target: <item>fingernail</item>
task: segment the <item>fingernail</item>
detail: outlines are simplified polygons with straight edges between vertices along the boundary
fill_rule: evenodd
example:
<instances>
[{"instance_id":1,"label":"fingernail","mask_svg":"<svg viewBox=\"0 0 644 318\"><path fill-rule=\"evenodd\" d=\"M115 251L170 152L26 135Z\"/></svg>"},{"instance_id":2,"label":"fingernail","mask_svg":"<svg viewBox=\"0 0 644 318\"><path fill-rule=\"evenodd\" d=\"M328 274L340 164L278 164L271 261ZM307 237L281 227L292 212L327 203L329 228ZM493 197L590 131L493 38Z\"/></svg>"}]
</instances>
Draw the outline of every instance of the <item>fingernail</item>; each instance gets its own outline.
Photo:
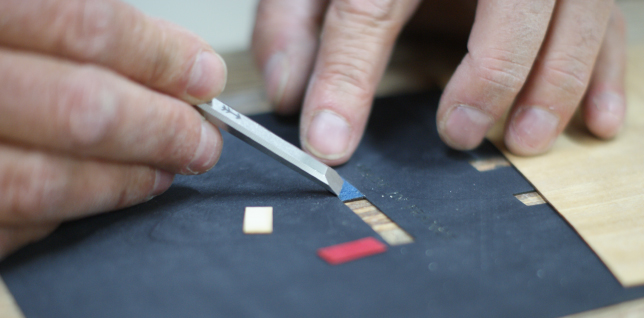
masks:
<instances>
[{"instance_id":1,"label":"fingernail","mask_svg":"<svg viewBox=\"0 0 644 318\"><path fill-rule=\"evenodd\" d=\"M207 171L215 165L219 158L218 145L219 139L214 127L210 124L202 120L200 141L192 161L190 163L187 168L187 172L191 174L196 174Z\"/></svg>"},{"instance_id":2,"label":"fingernail","mask_svg":"<svg viewBox=\"0 0 644 318\"><path fill-rule=\"evenodd\" d=\"M351 127L346 119L334 112L325 110L317 113L311 122L307 134L307 138L304 146L313 154L318 157L323 159L334 160L345 156L350 141Z\"/></svg>"},{"instance_id":3,"label":"fingernail","mask_svg":"<svg viewBox=\"0 0 644 318\"><path fill-rule=\"evenodd\" d=\"M197 99L207 99L218 95L223 91L226 84L227 72L227 67L222 57L215 53L208 51L202 51L197 57L191 71L186 93Z\"/></svg>"},{"instance_id":4,"label":"fingernail","mask_svg":"<svg viewBox=\"0 0 644 318\"><path fill-rule=\"evenodd\" d=\"M512 150L521 155L531 155L538 154L550 148L554 141L556 136L557 129L559 122L559 118L550 112L539 107L530 107L519 110L512 120L510 126L508 146L512 146Z\"/></svg>"},{"instance_id":5,"label":"fingernail","mask_svg":"<svg viewBox=\"0 0 644 318\"><path fill-rule=\"evenodd\" d=\"M622 118L623 113L625 109L625 103L624 99L621 95L611 92L603 92L593 98L593 103L596 109L600 112L616 117Z\"/></svg>"},{"instance_id":6,"label":"fingernail","mask_svg":"<svg viewBox=\"0 0 644 318\"><path fill-rule=\"evenodd\" d=\"M277 52L270 57L264 69L264 78L266 85L267 93L268 97L275 106L279 107L283 97L289 78L290 73L287 55L281 52Z\"/></svg>"},{"instance_id":7,"label":"fingernail","mask_svg":"<svg viewBox=\"0 0 644 318\"><path fill-rule=\"evenodd\" d=\"M492 117L475 108L464 105L459 105L451 111L444 123L443 130L448 144L453 148L465 150L475 148L480 144L488 130L491 128L494 122Z\"/></svg>"},{"instance_id":8,"label":"fingernail","mask_svg":"<svg viewBox=\"0 0 644 318\"><path fill-rule=\"evenodd\" d=\"M148 199L149 200L163 193L170 187L172 183L175 175L162 170L157 170L156 173L154 186L150 196Z\"/></svg>"}]
</instances>

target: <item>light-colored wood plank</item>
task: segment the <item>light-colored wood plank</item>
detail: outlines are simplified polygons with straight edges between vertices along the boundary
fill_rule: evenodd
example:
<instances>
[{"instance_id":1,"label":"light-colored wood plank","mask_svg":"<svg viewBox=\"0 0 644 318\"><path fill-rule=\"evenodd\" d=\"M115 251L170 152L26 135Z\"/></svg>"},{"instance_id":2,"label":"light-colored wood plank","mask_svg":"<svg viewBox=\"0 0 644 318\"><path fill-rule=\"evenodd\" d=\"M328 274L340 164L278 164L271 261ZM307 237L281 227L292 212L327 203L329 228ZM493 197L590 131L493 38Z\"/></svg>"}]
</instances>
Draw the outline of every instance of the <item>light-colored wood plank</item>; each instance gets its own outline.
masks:
<instances>
[{"instance_id":1,"label":"light-colored wood plank","mask_svg":"<svg viewBox=\"0 0 644 318\"><path fill-rule=\"evenodd\" d=\"M602 141L592 137L584 127L579 118L574 119L564 134L558 139L549 153L538 157L520 157L512 155L504 149L500 136L493 137L496 143L512 163L536 188L546 199L577 231L624 286L644 285L644 145L642 141L644 137L644 58L644 46L630 48L629 55L627 82L627 100L629 108L624 129L614 140Z\"/></svg>"}]
</instances>

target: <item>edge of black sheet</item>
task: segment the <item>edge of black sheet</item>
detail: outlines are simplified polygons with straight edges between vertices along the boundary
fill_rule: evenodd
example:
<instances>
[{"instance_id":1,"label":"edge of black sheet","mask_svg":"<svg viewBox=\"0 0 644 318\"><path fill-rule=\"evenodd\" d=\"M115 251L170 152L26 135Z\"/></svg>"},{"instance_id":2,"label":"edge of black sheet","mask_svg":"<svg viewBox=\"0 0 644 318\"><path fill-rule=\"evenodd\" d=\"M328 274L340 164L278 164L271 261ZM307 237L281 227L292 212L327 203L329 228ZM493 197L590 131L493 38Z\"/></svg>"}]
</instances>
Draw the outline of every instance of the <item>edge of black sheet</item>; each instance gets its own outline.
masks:
<instances>
[{"instance_id":1,"label":"edge of black sheet","mask_svg":"<svg viewBox=\"0 0 644 318\"><path fill-rule=\"evenodd\" d=\"M388 252L335 267L328 266L315 255L318 248L374 235L374 231L342 202L307 179L224 132L224 150L218 165L208 173L197 176L178 176L169 191L148 202L124 210L68 222L45 239L24 248L0 262L0 274L26 317L384 317L557 317L644 297L644 287L624 289L571 227L548 205L524 206L512 194L535 190L512 166L480 173L468 163L472 159L501 155L488 141L474 151L462 152L449 149L440 141L434 124L440 91L376 99L365 137L350 161L336 170L369 200L415 239L415 243L388 248ZM269 236L245 236L241 230L244 206L274 206L274 232ZM298 141L298 123L270 115L252 116L257 122L294 144Z\"/></svg>"}]
</instances>

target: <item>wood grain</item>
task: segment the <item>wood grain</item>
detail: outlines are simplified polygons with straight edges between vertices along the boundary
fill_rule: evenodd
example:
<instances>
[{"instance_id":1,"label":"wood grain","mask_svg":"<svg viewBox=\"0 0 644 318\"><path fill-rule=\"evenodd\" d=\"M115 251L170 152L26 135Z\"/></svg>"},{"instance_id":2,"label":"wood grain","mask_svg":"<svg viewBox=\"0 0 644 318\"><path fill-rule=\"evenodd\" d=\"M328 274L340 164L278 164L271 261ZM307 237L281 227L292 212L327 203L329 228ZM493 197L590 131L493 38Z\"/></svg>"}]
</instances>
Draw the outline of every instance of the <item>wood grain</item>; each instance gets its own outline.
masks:
<instances>
[{"instance_id":1,"label":"wood grain","mask_svg":"<svg viewBox=\"0 0 644 318\"><path fill-rule=\"evenodd\" d=\"M536 188L545 198L575 229L602 260L621 283L626 287L644 284L644 149L642 141L644 134L644 52L644 46L630 48L629 55L627 82L627 100L629 107L625 127L618 137L609 141L602 141L593 137L586 129L578 116L574 119L565 132L555 143L551 151L544 155L536 157L521 157L512 155L504 148L500 136L493 137L495 143L512 163Z\"/></svg>"},{"instance_id":2,"label":"wood grain","mask_svg":"<svg viewBox=\"0 0 644 318\"><path fill-rule=\"evenodd\" d=\"M381 236L384 241L393 246L413 243L414 238L401 228L368 200L364 199L360 199L358 200L345 202L345 204L376 232Z\"/></svg>"}]
</instances>

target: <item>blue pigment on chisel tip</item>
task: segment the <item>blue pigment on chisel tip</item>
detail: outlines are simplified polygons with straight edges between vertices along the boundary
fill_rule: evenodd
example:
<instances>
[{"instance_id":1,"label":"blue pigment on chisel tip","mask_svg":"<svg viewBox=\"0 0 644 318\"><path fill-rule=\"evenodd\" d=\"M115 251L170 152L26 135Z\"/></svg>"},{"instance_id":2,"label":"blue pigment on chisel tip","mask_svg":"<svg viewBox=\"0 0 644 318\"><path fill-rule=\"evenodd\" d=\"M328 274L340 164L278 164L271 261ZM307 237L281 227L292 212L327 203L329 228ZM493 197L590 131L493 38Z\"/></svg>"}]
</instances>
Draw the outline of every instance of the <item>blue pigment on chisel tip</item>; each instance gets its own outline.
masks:
<instances>
[{"instance_id":1,"label":"blue pigment on chisel tip","mask_svg":"<svg viewBox=\"0 0 644 318\"><path fill-rule=\"evenodd\" d=\"M364 197L364 195L352 185L348 182L344 180L342 188L339 197L341 201L346 202L352 200L359 199Z\"/></svg>"}]
</instances>

